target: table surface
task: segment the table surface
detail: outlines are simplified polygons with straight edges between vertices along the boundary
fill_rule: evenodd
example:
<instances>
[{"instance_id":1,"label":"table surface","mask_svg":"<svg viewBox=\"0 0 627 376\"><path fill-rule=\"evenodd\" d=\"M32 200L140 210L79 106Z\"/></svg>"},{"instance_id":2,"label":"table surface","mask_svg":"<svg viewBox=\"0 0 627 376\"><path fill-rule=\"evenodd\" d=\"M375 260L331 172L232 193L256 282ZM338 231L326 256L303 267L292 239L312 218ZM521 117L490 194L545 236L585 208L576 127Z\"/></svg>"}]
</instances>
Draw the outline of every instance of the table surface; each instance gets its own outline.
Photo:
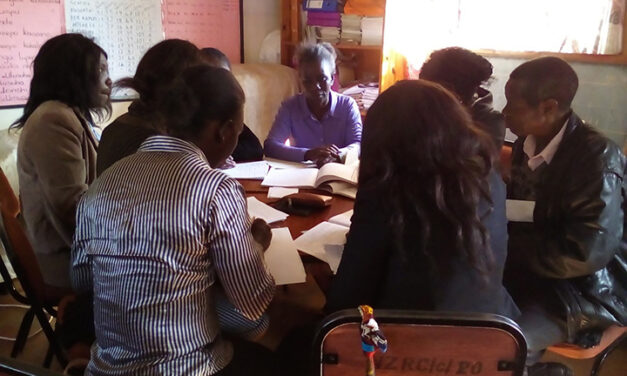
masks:
<instances>
[{"instance_id":1,"label":"table surface","mask_svg":"<svg viewBox=\"0 0 627 376\"><path fill-rule=\"evenodd\" d=\"M331 205L325 208L306 216L289 215L285 221L274 223L270 226L274 228L281 227L288 227L293 238L295 239L300 236L302 232L310 229L318 224L327 220L334 216L345 212L352 209L355 201L352 199L336 195L332 197ZM265 203L271 203L277 201L277 199L267 199L268 187L261 186L261 181L257 180L247 180L241 179L240 182L244 188L247 196L253 196ZM310 189L301 189L300 192L310 192L329 196L328 192Z\"/></svg>"}]
</instances>

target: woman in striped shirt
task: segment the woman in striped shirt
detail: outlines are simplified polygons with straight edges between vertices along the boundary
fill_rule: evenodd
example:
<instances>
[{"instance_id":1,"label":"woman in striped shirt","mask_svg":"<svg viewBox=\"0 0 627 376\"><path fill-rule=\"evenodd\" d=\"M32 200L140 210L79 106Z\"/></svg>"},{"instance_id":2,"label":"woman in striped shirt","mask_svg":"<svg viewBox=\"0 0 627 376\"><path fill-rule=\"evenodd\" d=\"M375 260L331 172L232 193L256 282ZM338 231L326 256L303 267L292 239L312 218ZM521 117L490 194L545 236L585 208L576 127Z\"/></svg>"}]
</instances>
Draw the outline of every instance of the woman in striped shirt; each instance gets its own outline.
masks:
<instances>
[{"instance_id":1,"label":"woman in striped shirt","mask_svg":"<svg viewBox=\"0 0 627 376\"><path fill-rule=\"evenodd\" d=\"M137 152L108 168L90 188L79 204L76 231L72 253L72 280L75 290L93 290L96 339L86 373L114 375L191 374L197 375L263 374L271 365L271 357L259 346L239 341L227 341L221 333L216 306L215 285L219 283L226 297L239 314L250 320L256 320L264 313L274 294L274 282L264 265L261 249L268 246L270 233L266 224L257 222L252 231L243 190L239 183L209 166L220 165L233 151L243 124L244 93L230 71L206 66L198 66L187 69L159 107L168 135L155 135L145 140Z\"/></svg>"}]
</instances>

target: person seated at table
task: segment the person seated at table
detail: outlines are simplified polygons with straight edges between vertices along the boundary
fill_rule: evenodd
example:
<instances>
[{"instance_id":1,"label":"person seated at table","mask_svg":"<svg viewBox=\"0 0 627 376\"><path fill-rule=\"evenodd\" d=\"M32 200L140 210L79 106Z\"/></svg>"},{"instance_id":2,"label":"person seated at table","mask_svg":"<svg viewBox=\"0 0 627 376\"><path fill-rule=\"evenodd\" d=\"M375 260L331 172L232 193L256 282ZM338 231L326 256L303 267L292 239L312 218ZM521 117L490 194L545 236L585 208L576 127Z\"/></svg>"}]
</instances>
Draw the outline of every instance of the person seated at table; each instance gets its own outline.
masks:
<instances>
[{"instance_id":1,"label":"person seated at table","mask_svg":"<svg viewBox=\"0 0 627 376\"><path fill-rule=\"evenodd\" d=\"M263 148L257 136L244 124L243 130L238 139L237 145L231 156L234 162L257 161L263 159ZM218 49L209 47L201 49L201 54L206 62L211 65L231 71L231 64L227 56L221 51Z\"/></svg>"},{"instance_id":2,"label":"person seated at table","mask_svg":"<svg viewBox=\"0 0 627 376\"><path fill-rule=\"evenodd\" d=\"M366 304L375 308L433 310L493 313L515 318L520 313L502 283L507 246L505 207L505 186L497 172L492 168L495 155L487 134L474 126L471 117L455 96L440 85L422 80L398 82L380 95L369 110L364 127L358 191L351 224L341 262L328 292L326 309L330 312Z\"/></svg>"},{"instance_id":3,"label":"person seated at table","mask_svg":"<svg viewBox=\"0 0 627 376\"><path fill-rule=\"evenodd\" d=\"M420 78L438 83L450 90L457 95L464 106L469 109L473 119L486 132L491 135L497 150L500 150L504 142L505 126L503 115L492 108L493 97L489 91L481 86L487 82L491 77L493 70L492 64L485 58L469 50L459 47L447 47L433 52L422 66L420 72Z\"/></svg>"},{"instance_id":4,"label":"person seated at table","mask_svg":"<svg viewBox=\"0 0 627 376\"><path fill-rule=\"evenodd\" d=\"M508 198L527 201L532 207L533 217L524 222L509 222L509 252L505 278L506 284L521 307L522 315L519 322L527 340L529 352L528 365L537 362L547 346L566 341L586 348L598 344L602 332L609 325L627 325L625 251L625 217L625 157L618 146L580 119L570 107L578 87L578 75L566 61L555 57L542 57L524 63L512 71L505 87L506 105L503 110L507 125L518 137L513 147L511 181L508 186ZM568 375L572 372L563 365L539 363L531 367L530 374Z\"/></svg>"},{"instance_id":5,"label":"person seated at table","mask_svg":"<svg viewBox=\"0 0 627 376\"><path fill-rule=\"evenodd\" d=\"M21 130L17 152L17 168L22 206L22 213L28 235L41 270L44 282L51 286L70 290L70 249L75 228L75 211L79 199L96 177L96 154L99 132L96 128L94 117L109 114L111 110L110 97L112 83L109 77L106 52L90 39L80 34L63 34L50 39L43 44L33 61L33 75L30 86L30 93L22 115L10 128Z\"/></svg>"},{"instance_id":6,"label":"person seated at table","mask_svg":"<svg viewBox=\"0 0 627 376\"><path fill-rule=\"evenodd\" d=\"M138 152L123 159L106 170L84 195L77 212L77 228L72 251L72 281L76 291L93 290L96 340L87 372L91 374L209 374L214 375L272 374L272 354L261 346L234 338L226 339L219 323L213 285L219 283L234 312L254 321L263 314L274 295L274 280L266 270L259 244L264 250L270 243L271 233L266 223L260 220L251 223L242 187L238 182L210 166L220 165L233 151L243 124L244 93L231 73L223 69L201 65L186 69L158 104L165 134L148 137L140 146Z\"/></svg>"},{"instance_id":7,"label":"person seated at table","mask_svg":"<svg viewBox=\"0 0 627 376\"><path fill-rule=\"evenodd\" d=\"M286 100L279 110L264 145L265 156L292 161L315 161L319 166L329 162L342 162L351 148L357 154L359 153L362 129L362 123L358 106L354 99L331 90L336 67L335 62L335 51L329 43L300 45L296 53L299 75L304 92Z\"/></svg>"},{"instance_id":8,"label":"person seated at table","mask_svg":"<svg viewBox=\"0 0 627 376\"><path fill-rule=\"evenodd\" d=\"M138 93L139 97L130 104L128 112L117 118L103 130L98 150L97 171L98 176L117 161L136 152L139 146L145 139L162 131L157 126L159 121L155 118L156 110L156 104L161 99L158 95L169 94L164 88L168 87L180 74L185 68L204 63L199 51L195 45L187 41L178 39L169 39L160 42L151 47L144 55L138 65L134 77L123 78L115 83L115 88L126 89L132 89Z\"/></svg>"}]
</instances>

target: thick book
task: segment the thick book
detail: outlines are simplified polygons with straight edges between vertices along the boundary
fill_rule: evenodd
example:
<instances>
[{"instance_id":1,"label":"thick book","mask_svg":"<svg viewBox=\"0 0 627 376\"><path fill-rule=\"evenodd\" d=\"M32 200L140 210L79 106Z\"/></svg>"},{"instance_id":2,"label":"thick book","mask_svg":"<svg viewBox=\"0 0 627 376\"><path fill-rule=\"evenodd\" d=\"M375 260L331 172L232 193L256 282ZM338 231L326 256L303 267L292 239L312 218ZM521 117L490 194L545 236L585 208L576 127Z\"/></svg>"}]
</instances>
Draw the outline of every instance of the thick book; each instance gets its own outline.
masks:
<instances>
[{"instance_id":1,"label":"thick book","mask_svg":"<svg viewBox=\"0 0 627 376\"><path fill-rule=\"evenodd\" d=\"M326 164L319 169L314 168L300 169L278 169L272 168L261 183L262 186L295 187L300 188L315 188L324 190L331 193L340 194L344 193L348 198L355 195L358 178L359 162L348 165L337 163L330 163Z\"/></svg>"}]
</instances>

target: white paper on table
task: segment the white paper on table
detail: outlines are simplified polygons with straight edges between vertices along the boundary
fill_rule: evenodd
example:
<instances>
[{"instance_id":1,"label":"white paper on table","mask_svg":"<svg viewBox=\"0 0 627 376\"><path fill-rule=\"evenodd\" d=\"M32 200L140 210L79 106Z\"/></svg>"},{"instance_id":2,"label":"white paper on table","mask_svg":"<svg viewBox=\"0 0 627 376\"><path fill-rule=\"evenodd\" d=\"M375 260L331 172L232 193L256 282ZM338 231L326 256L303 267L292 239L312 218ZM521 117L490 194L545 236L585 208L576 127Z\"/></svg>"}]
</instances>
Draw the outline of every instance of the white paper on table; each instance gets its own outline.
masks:
<instances>
[{"instance_id":1,"label":"white paper on table","mask_svg":"<svg viewBox=\"0 0 627 376\"><path fill-rule=\"evenodd\" d=\"M272 240L270 245L264 254L265 261L270 274L274 277L276 285L280 285L302 283L306 281L306 273L302 262L288 228L276 228L272 230Z\"/></svg>"},{"instance_id":2,"label":"white paper on table","mask_svg":"<svg viewBox=\"0 0 627 376\"><path fill-rule=\"evenodd\" d=\"M248 212L250 217L264 219L267 223L271 223L285 220L289 215L276 209L260 201L254 197L248 197L247 200Z\"/></svg>"},{"instance_id":3,"label":"white paper on table","mask_svg":"<svg viewBox=\"0 0 627 376\"><path fill-rule=\"evenodd\" d=\"M339 245L343 246L346 242L346 235L349 229L348 227L328 222L322 222L306 232L295 240L296 248L317 258L328 263L325 247L327 245Z\"/></svg>"},{"instance_id":4,"label":"white paper on table","mask_svg":"<svg viewBox=\"0 0 627 376\"><path fill-rule=\"evenodd\" d=\"M300 189L296 188L295 188L273 187L269 187L267 197L270 198L274 198L278 199L286 196L291 194L298 193Z\"/></svg>"},{"instance_id":5,"label":"white paper on table","mask_svg":"<svg viewBox=\"0 0 627 376\"><path fill-rule=\"evenodd\" d=\"M330 268L334 274L336 274L343 254L344 245L330 244L324 244L325 255Z\"/></svg>"},{"instance_id":6,"label":"white paper on table","mask_svg":"<svg viewBox=\"0 0 627 376\"><path fill-rule=\"evenodd\" d=\"M311 162L297 162L287 161L271 158L265 157L264 159L272 168L283 169L301 169L313 167L316 167L315 163Z\"/></svg>"},{"instance_id":7,"label":"white paper on table","mask_svg":"<svg viewBox=\"0 0 627 376\"><path fill-rule=\"evenodd\" d=\"M329 222L345 226L346 227L350 227L351 223L351 218L353 214L353 210L352 209L350 210L332 217L327 221Z\"/></svg>"},{"instance_id":8,"label":"white paper on table","mask_svg":"<svg viewBox=\"0 0 627 376\"><path fill-rule=\"evenodd\" d=\"M253 179L260 180L264 179L268 172L269 164L265 161L254 161L256 162L237 163L235 167L229 169L221 170L226 174L231 177L237 179Z\"/></svg>"},{"instance_id":9,"label":"white paper on table","mask_svg":"<svg viewBox=\"0 0 627 376\"><path fill-rule=\"evenodd\" d=\"M506 202L506 216L509 221L516 222L533 222L533 214L535 206L535 201L518 200L514 200L508 199Z\"/></svg>"},{"instance_id":10,"label":"white paper on table","mask_svg":"<svg viewBox=\"0 0 627 376\"><path fill-rule=\"evenodd\" d=\"M295 187L306 187L313 188L315 183L318 171L317 169L281 169L271 168L267 175L264 179L261 184L263 186Z\"/></svg>"}]
</instances>

